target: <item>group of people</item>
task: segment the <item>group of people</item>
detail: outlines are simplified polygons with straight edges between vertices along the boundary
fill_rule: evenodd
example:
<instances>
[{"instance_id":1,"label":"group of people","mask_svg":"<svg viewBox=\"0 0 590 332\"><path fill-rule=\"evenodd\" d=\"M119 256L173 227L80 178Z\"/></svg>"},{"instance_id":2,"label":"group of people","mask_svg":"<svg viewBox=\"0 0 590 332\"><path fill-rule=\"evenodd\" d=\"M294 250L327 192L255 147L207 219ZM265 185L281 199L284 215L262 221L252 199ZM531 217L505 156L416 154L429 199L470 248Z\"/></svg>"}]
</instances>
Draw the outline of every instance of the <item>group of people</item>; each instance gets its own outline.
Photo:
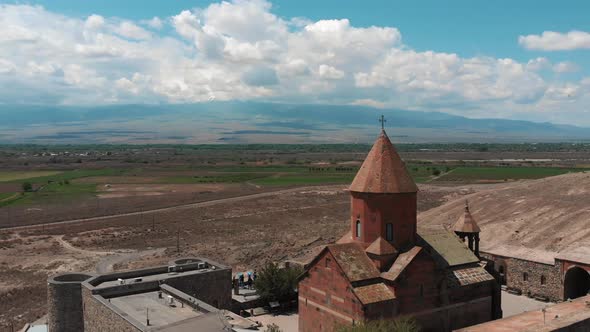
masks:
<instances>
[{"instance_id":1,"label":"group of people","mask_svg":"<svg viewBox=\"0 0 590 332\"><path fill-rule=\"evenodd\" d=\"M253 271L248 271L246 274L240 273L237 278L239 287L242 288L252 289L254 283L256 279L256 271L252 272Z\"/></svg>"}]
</instances>

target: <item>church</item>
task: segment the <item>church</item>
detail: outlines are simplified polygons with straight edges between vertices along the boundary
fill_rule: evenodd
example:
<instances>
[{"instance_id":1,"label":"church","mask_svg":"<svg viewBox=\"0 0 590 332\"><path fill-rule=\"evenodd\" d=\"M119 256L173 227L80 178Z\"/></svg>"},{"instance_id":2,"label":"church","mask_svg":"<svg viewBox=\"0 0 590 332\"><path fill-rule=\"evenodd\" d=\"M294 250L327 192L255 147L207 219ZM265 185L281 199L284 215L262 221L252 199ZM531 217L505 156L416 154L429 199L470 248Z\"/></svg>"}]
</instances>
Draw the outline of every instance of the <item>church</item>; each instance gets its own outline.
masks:
<instances>
[{"instance_id":1,"label":"church","mask_svg":"<svg viewBox=\"0 0 590 332\"><path fill-rule=\"evenodd\" d=\"M402 316L412 316L424 331L448 331L501 318L500 287L492 275L486 271L484 263L478 258L479 230L466 208L466 215L459 218L453 230L439 229L422 230L417 228L417 187L392 143L383 129L348 189L350 197L350 231L334 244L326 245L306 267L299 281L299 331L334 331L340 326L357 324L368 320L393 319ZM469 248L464 242L465 237L469 239Z\"/></svg>"}]
</instances>

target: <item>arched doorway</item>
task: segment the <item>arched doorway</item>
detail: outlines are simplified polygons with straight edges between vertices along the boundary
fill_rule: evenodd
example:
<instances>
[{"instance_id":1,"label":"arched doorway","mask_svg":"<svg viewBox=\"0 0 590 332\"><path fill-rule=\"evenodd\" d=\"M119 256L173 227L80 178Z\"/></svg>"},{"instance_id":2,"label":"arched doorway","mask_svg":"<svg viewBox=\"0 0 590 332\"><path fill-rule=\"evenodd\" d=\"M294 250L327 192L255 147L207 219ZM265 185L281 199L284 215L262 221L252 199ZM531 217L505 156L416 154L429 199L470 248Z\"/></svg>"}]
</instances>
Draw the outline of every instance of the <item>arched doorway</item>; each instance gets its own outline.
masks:
<instances>
[{"instance_id":1,"label":"arched doorway","mask_svg":"<svg viewBox=\"0 0 590 332\"><path fill-rule=\"evenodd\" d=\"M590 290L590 274L585 270L579 267L571 267L566 273L564 283L564 299L574 299L582 296L587 295Z\"/></svg>"}]
</instances>

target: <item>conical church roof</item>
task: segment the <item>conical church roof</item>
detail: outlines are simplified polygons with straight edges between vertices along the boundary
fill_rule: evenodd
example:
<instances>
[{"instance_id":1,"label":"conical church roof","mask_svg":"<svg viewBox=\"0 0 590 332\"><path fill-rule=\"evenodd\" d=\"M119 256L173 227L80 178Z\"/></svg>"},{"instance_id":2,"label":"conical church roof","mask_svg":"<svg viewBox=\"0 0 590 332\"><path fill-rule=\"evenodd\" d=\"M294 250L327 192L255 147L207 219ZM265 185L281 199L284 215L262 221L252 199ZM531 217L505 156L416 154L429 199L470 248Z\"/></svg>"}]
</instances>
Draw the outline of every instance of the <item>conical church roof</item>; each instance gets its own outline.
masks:
<instances>
[{"instance_id":1,"label":"conical church roof","mask_svg":"<svg viewBox=\"0 0 590 332\"><path fill-rule=\"evenodd\" d=\"M398 252L395 247L380 236L366 249L366 252L369 253L380 256L386 255L390 255L398 253Z\"/></svg>"},{"instance_id":2,"label":"conical church roof","mask_svg":"<svg viewBox=\"0 0 590 332\"><path fill-rule=\"evenodd\" d=\"M475 220L471 214L469 208L468 203L466 200L464 214L459 218L453 227L453 231L457 232L470 233L478 233L482 231L477 224Z\"/></svg>"},{"instance_id":3,"label":"conical church roof","mask_svg":"<svg viewBox=\"0 0 590 332\"><path fill-rule=\"evenodd\" d=\"M407 170L404 163L391 142L384 130L383 130L371 149L349 188L349 191L369 193L410 193L417 192L417 187Z\"/></svg>"}]
</instances>

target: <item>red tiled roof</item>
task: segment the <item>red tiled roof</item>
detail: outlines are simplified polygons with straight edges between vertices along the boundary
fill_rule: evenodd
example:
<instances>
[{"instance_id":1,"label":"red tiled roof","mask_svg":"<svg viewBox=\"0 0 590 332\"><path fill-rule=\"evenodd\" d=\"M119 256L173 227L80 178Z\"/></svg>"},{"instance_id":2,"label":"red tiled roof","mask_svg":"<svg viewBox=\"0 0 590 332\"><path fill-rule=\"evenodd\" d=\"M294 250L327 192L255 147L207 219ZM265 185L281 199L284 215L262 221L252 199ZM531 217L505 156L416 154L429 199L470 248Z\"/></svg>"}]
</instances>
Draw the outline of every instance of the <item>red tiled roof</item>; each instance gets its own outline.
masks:
<instances>
[{"instance_id":1,"label":"red tiled roof","mask_svg":"<svg viewBox=\"0 0 590 332\"><path fill-rule=\"evenodd\" d=\"M367 304L380 302L385 301L392 300L396 298L394 292L383 283L375 284L353 288L353 291L362 304Z\"/></svg>"},{"instance_id":2,"label":"red tiled roof","mask_svg":"<svg viewBox=\"0 0 590 332\"><path fill-rule=\"evenodd\" d=\"M386 255L390 255L395 254L398 252L395 247L380 236L366 249L366 252L372 254L381 256Z\"/></svg>"},{"instance_id":3,"label":"red tiled roof","mask_svg":"<svg viewBox=\"0 0 590 332\"><path fill-rule=\"evenodd\" d=\"M344 244L340 244L328 245L327 247L330 251L350 282L376 278L380 277L380 272L366 254L362 246L356 243L348 243Z\"/></svg>"},{"instance_id":4,"label":"red tiled roof","mask_svg":"<svg viewBox=\"0 0 590 332\"><path fill-rule=\"evenodd\" d=\"M412 178L407 171L404 163L391 142L384 130L383 130L371 149L349 188L350 191L372 193L410 193L417 192L417 187Z\"/></svg>"},{"instance_id":5,"label":"red tiled roof","mask_svg":"<svg viewBox=\"0 0 590 332\"><path fill-rule=\"evenodd\" d=\"M475 267L471 267L452 270L447 270L447 277L449 288L458 287L473 284L490 281L494 280L493 276L490 275L485 269L480 266Z\"/></svg>"},{"instance_id":6,"label":"red tiled roof","mask_svg":"<svg viewBox=\"0 0 590 332\"><path fill-rule=\"evenodd\" d=\"M420 252L422 248L415 245L412 249L399 255L389 270L389 271L381 273L381 277L388 280L395 281L399 276L412 261Z\"/></svg>"},{"instance_id":7,"label":"red tiled roof","mask_svg":"<svg viewBox=\"0 0 590 332\"><path fill-rule=\"evenodd\" d=\"M471 214L469 208L468 204L466 201L464 213L456 222L453 227L453 231L457 232L470 233L478 233L482 231L477 224L475 220Z\"/></svg>"},{"instance_id":8,"label":"red tiled roof","mask_svg":"<svg viewBox=\"0 0 590 332\"><path fill-rule=\"evenodd\" d=\"M355 242L354 241L352 238L352 233L350 230L335 243L340 244Z\"/></svg>"}]
</instances>

